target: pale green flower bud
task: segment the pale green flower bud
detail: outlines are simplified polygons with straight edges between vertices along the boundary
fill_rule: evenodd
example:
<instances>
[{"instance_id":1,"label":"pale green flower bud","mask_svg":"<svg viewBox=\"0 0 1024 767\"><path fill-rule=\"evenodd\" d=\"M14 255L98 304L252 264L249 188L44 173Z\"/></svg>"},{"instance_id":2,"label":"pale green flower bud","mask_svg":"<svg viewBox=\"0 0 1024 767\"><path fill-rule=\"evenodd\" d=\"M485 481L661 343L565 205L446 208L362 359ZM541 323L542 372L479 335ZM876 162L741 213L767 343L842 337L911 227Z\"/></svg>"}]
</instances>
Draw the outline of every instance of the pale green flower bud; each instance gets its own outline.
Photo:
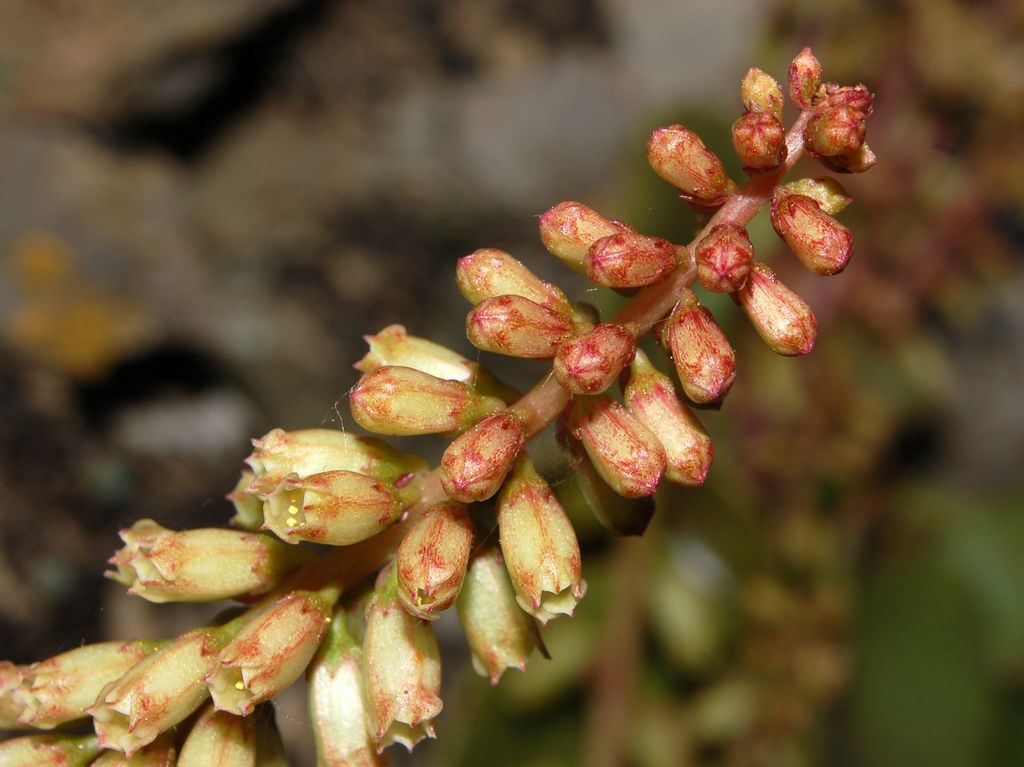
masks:
<instances>
[{"instance_id":1,"label":"pale green flower bud","mask_svg":"<svg viewBox=\"0 0 1024 767\"><path fill-rule=\"evenodd\" d=\"M563 344L559 349L553 364L554 374L561 385L569 392L575 394L597 394L611 386L634 353L636 345L633 335L620 325L613 323L602 323L582 335Z\"/></svg>"},{"instance_id":2,"label":"pale green flower bud","mask_svg":"<svg viewBox=\"0 0 1024 767\"><path fill-rule=\"evenodd\" d=\"M780 85L775 79L759 68L750 68L741 83L741 98L745 109L749 112L767 112L781 118L783 109L783 95Z\"/></svg>"},{"instance_id":3,"label":"pale green flower bud","mask_svg":"<svg viewBox=\"0 0 1024 767\"><path fill-rule=\"evenodd\" d=\"M601 238L632 230L628 226L620 222L607 219L583 204L573 201L564 201L556 205L541 215L539 219L540 235L544 245L549 251L569 267L581 272L585 271L587 255L593 244Z\"/></svg>"},{"instance_id":4,"label":"pale green flower bud","mask_svg":"<svg viewBox=\"0 0 1024 767\"><path fill-rule=\"evenodd\" d=\"M696 404L706 404L720 400L730 389L735 379L735 353L731 345L709 310L701 305L692 291L682 290L678 304L663 328L662 339L671 352L674 364L685 393Z\"/></svg>"},{"instance_id":5,"label":"pale green flower bud","mask_svg":"<svg viewBox=\"0 0 1024 767\"><path fill-rule=\"evenodd\" d=\"M443 456L441 464L441 482L446 493L454 500L465 502L483 501L493 496L499 489L526 441L525 426L519 417L508 411L487 416L450 443Z\"/></svg>"},{"instance_id":6,"label":"pale green flower bud","mask_svg":"<svg viewBox=\"0 0 1024 767\"><path fill-rule=\"evenodd\" d=\"M830 177L815 178L804 178L785 184L784 188L792 193L809 197L815 201L826 214L835 215L843 210L852 202L852 198L838 181Z\"/></svg>"},{"instance_id":7,"label":"pale green flower bud","mask_svg":"<svg viewBox=\"0 0 1024 767\"><path fill-rule=\"evenodd\" d=\"M328 587L318 592L306 591L291 592L259 610L221 650L214 668L205 676L217 709L244 716L249 714L257 704L269 699L291 685L303 672L313 656L329 622L333 606L341 592L335 587Z\"/></svg>"},{"instance_id":8,"label":"pale green flower bud","mask_svg":"<svg viewBox=\"0 0 1024 767\"><path fill-rule=\"evenodd\" d=\"M812 310L798 295L780 281L772 270L764 264L755 263L746 285L736 295L745 312L758 333L773 351L781 355L790 356L807 354L814 349L817 331L817 322Z\"/></svg>"},{"instance_id":9,"label":"pale green flower bud","mask_svg":"<svg viewBox=\"0 0 1024 767\"><path fill-rule=\"evenodd\" d=\"M774 195L770 208L770 217L773 227L804 266L815 274L826 276L837 274L845 268L853 254L853 235L847 228L822 210L814 199L802 195L783 192Z\"/></svg>"},{"instance_id":10,"label":"pale green flower bud","mask_svg":"<svg viewBox=\"0 0 1024 767\"><path fill-rule=\"evenodd\" d=\"M473 668L480 674L489 678L496 685L506 668L512 667L525 670L526 662L535 645L535 631L530 617L518 605L514 588L499 551L491 546L479 551L471 560L456 606L462 626L471 650Z\"/></svg>"},{"instance_id":11,"label":"pale green flower bud","mask_svg":"<svg viewBox=\"0 0 1024 767\"><path fill-rule=\"evenodd\" d=\"M130 588L129 592L155 603L174 601L210 601L269 591L290 571L312 559L313 553L287 546L268 535L218 528L172 531L144 518L119 534L126 545L115 553L108 562L117 568L105 575Z\"/></svg>"},{"instance_id":12,"label":"pale green flower bud","mask_svg":"<svg viewBox=\"0 0 1024 767\"><path fill-rule=\"evenodd\" d=\"M19 727L18 720L24 710L23 700L18 693L23 676L29 667L16 665L9 661L0 661L0 729L7 730L13 730Z\"/></svg>"},{"instance_id":13,"label":"pale green flower bud","mask_svg":"<svg viewBox=\"0 0 1024 767\"><path fill-rule=\"evenodd\" d=\"M415 744L425 737L435 737L433 720L441 711L441 664L439 647L430 623L415 617L402 607L397 592L397 575L392 567L382 575L381 584L367 610L367 622L363 648L363 677L371 714L371 735L381 750L392 743L400 743L411 751Z\"/></svg>"},{"instance_id":14,"label":"pale green flower bud","mask_svg":"<svg viewBox=\"0 0 1024 767\"><path fill-rule=\"evenodd\" d=\"M256 477L253 471L247 469L242 471L241 475L234 489L225 497L234 504L235 514L229 522L233 527L253 532L261 530L264 524L263 513L263 500L254 492L249 491Z\"/></svg>"},{"instance_id":15,"label":"pale green flower bud","mask_svg":"<svg viewBox=\"0 0 1024 767\"><path fill-rule=\"evenodd\" d=\"M553 357L560 344L573 336L576 329L572 319L521 296L515 295L505 295L483 300L467 315L466 322L467 337L473 345L482 350L516 357L542 359Z\"/></svg>"},{"instance_id":16,"label":"pale green flower bud","mask_svg":"<svg viewBox=\"0 0 1024 767\"><path fill-rule=\"evenodd\" d=\"M601 525L611 533L618 536L643 535L655 511L654 497L650 495L637 498L627 498L614 491L597 471L582 445L572 438L568 440L571 458L572 480L584 501Z\"/></svg>"},{"instance_id":17,"label":"pale green flower bud","mask_svg":"<svg viewBox=\"0 0 1024 767\"><path fill-rule=\"evenodd\" d=\"M649 163L657 175L680 190L683 198L699 204L710 205L720 204L728 194L735 189L735 185L728 177L721 161L716 154L707 148L698 135L679 124L654 130L647 144L647 152Z\"/></svg>"},{"instance_id":18,"label":"pale green flower bud","mask_svg":"<svg viewBox=\"0 0 1024 767\"><path fill-rule=\"evenodd\" d=\"M4 767L84 767L95 759L100 750L97 738L93 735L76 736L64 734L46 734L19 737L0 743L0 764Z\"/></svg>"},{"instance_id":19,"label":"pale green flower bud","mask_svg":"<svg viewBox=\"0 0 1024 767\"><path fill-rule=\"evenodd\" d=\"M120 751L112 750L104 751L96 760L91 763L89 767L173 767L177 764L175 743L172 733L165 733L150 744L135 752L130 756Z\"/></svg>"},{"instance_id":20,"label":"pale green flower bud","mask_svg":"<svg viewBox=\"0 0 1024 767\"><path fill-rule=\"evenodd\" d=\"M544 623L561 614L571 615L578 601L586 593L586 583L582 578L579 546L573 526L545 480L535 470L529 458L524 454L517 463L498 500L498 521L501 550L516 593L516 598L521 607Z\"/></svg>"},{"instance_id":21,"label":"pale green flower bud","mask_svg":"<svg viewBox=\"0 0 1024 767\"><path fill-rule=\"evenodd\" d=\"M473 525L466 507L459 503L443 502L431 507L417 520L401 542L396 557L396 566L398 582L398 595L404 607L415 616L428 620L435 619L454 602L461 589L473 543Z\"/></svg>"},{"instance_id":22,"label":"pale green flower bud","mask_svg":"<svg viewBox=\"0 0 1024 767\"><path fill-rule=\"evenodd\" d=\"M551 310L569 316L572 310L568 300L560 288L534 275L526 266L506 252L498 249L484 248L458 260L456 271L456 279L459 290L466 299L475 305L486 299L504 295L519 295Z\"/></svg>"},{"instance_id":23,"label":"pale green flower bud","mask_svg":"<svg viewBox=\"0 0 1024 767\"><path fill-rule=\"evenodd\" d=\"M182 746L176 767L256 767L257 743L255 717L242 717L226 711L217 710L213 705L209 705L196 720Z\"/></svg>"},{"instance_id":24,"label":"pale green flower bud","mask_svg":"<svg viewBox=\"0 0 1024 767\"><path fill-rule=\"evenodd\" d=\"M294 544L304 540L333 545L349 545L369 538L385 529L401 515L402 505L396 491L386 484L372 477L344 470L324 472L301 478L293 477L286 478L275 493L266 498L265 509L266 526L284 541Z\"/></svg>"}]
</instances>

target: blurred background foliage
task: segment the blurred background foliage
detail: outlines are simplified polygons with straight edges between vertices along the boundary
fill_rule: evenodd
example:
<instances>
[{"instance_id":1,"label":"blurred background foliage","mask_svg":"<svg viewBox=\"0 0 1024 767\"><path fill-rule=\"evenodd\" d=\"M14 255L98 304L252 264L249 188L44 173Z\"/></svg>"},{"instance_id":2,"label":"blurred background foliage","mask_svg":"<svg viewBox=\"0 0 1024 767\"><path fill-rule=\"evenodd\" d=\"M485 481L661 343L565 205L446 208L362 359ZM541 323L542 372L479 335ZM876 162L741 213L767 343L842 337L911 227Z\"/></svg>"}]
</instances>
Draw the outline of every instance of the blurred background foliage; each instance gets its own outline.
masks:
<instances>
[{"instance_id":1,"label":"blurred background foliage","mask_svg":"<svg viewBox=\"0 0 1024 767\"><path fill-rule=\"evenodd\" d=\"M9 0L0 7L0 654L22 663L104 637L165 636L210 618L210 608L143 605L100 578L119 528L144 515L171 527L222 525L248 438L275 427L351 426L343 402L366 334L394 321L469 353L461 328L465 306L452 285L454 259L479 246L502 246L578 297L605 303L541 252L532 217L562 198L575 198L646 231L688 242L699 223L646 168L642 146L650 129L677 120L695 129L727 159L741 75L754 64L782 79L791 56L810 44L833 81L865 84L878 95L868 138L881 163L865 176L843 178L856 202L842 217L855 234L856 257L845 274L825 281L798 272L761 215L750 227L755 246L814 307L821 325L818 348L808 359L778 359L763 346L728 301L709 301L739 352L739 381L721 410L701 414L716 443L715 465L704 489L664 492L646 537L611 541L591 519L552 444L538 446L581 532L590 591L574 619L554 622L544 634L551 655L492 689L469 668L457 624L441 621L447 696L438 741L394 762L430 765L848 766L1024 764L1024 417L1020 389L1024 376L1024 5L1010 1L612 0L217 0ZM300 689L283 696L279 718L297 765L310 763L310 741ZM528 386L542 367L494 362L517 385Z\"/></svg>"}]
</instances>

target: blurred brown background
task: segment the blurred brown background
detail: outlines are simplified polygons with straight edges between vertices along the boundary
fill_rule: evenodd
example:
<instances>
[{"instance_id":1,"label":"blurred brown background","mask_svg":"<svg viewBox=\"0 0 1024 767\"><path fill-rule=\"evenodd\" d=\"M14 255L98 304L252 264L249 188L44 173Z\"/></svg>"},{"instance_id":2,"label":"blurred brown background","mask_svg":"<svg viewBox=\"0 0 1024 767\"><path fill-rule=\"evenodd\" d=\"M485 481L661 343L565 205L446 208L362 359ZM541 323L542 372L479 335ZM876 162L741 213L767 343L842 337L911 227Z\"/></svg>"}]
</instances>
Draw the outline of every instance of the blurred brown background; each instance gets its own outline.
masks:
<instances>
[{"instance_id":1,"label":"blurred brown background","mask_svg":"<svg viewBox=\"0 0 1024 767\"><path fill-rule=\"evenodd\" d=\"M814 355L795 361L772 356L727 302L710 302L738 351L740 379L722 410L701 415L716 441L716 463L705 489L663 494L659 517L643 540L614 543L575 505L591 590L574 620L553 624L546 636L554 657L491 689L469 669L456 623L439 626L446 657L446 701L438 742L417 749L415 764L572 765L1024 765L1024 516L1019 469L1024 457L1024 273L1024 7L1014 2L896 1L418 0L177 0L10 0L0 5L0 606L0 656L22 663L103 638L170 634L210 618L211 607L147 606L101 579L119 528L144 515L172 527L221 525L249 438L275 427L352 426L344 402L366 334L394 322L470 353L461 330L466 306L453 287L454 259L479 246L502 246L580 298L607 302L557 267L538 244L534 216L561 199L578 199L649 232L689 242L698 221L646 167L643 141L654 126L683 121L733 164L727 130L739 112L738 80L754 64L783 79L790 57L811 44L831 80L868 85L878 96L867 136L881 163L867 175L842 179L856 200L842 218L855 233L856 255L847 273L827 281L798 273L761 216L750 227L755 244L816 309L822 328ZM298 765L311 759L300 693L286 695L279 718ZM541 367L509 367L512 382L528 386Z\"/></svg>"}]
</instances>

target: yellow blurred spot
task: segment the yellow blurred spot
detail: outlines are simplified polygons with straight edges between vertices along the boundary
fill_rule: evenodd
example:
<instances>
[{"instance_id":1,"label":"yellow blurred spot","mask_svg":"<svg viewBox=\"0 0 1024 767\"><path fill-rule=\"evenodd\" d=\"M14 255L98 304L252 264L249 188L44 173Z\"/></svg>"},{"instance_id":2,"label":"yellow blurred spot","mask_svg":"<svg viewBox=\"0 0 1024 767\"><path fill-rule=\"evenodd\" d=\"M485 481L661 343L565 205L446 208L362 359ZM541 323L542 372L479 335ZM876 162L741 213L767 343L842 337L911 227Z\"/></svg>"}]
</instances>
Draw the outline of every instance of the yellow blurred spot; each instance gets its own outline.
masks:
<instances>
[{"instance_id":1,"label":"yellow blurred spot","mask_svg":"<svg viewBox=\"0 0 1024 767\"><path fill-rule=\"evenodd\" d=\"M234 685L236 689L240 690L244 690L245 689L245 685L242 681L238 681Z\"/></svg>"},{"instance_id":2,"label":"yellow blurred spot","mask_svg":"<svg viewBox=\"0 0 1024 767\"><path fill-rule=\"evenodd\" d=\"M298 513L298 508L293 504L288 506L288 513L293 515Z\"/></svg>"},{"instance_id":3,"label":"yellow blurred spot","mask_svg":"<svg viewBox=\"0 0 1024 767\"><path fill-rule=\"evenodd\" d=\"M289 517L286 521L287 526L291 528L291 527L295 527L297 524L297 519L293 517Z\"/></svg>"}]
</instances>

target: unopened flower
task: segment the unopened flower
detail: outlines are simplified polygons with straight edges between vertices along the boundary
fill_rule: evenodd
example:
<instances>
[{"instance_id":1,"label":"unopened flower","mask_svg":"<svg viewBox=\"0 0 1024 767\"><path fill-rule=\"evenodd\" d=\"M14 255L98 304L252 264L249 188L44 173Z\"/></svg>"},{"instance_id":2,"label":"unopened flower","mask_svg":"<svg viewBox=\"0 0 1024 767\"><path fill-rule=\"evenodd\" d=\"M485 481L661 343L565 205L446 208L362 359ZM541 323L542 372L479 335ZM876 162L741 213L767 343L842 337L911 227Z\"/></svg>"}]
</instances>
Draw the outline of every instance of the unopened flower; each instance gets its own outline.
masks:
<instances>
[{"instance_id":1,"label":"unopened flower","mask_svg":"<svg viewBox=\"0 0 1024 767\"><path fill-rule=\"evenodd\" d=\"M747 283L736 296L758 333L772 350L779 354L789 356L807 354L813 349L817 331L817 322L809 306L797 295L780 281L768 266L756 262Z\"/></svg>"},{"instance_id":2,"label":"unopened flower","mask_svg":"<svg viewBox=\"0 0 1024 767\"><path fill-rule=\"evenodd\" d=\"M792 101L801 109L809 109L821 82L822 66L809 48L804 48L792 61L789 71L789 94Z\"/></svg>"},{"instance_id":3,"label":"unopened flower","mask_svg":"<svg viewBox=\"0 0 1024 767\"><path fill-rule=\"evenodd\" d=\"M745 109L749 112L758 112L771 113L778 117L782 116L783 102L783 94L778 82L768 74L759 68L751 68L741 82L741 99Z\"/></svg>"},{"instance_id":4,"label":"unopened flower","mask_svg":"<svg viewBox=\"0 0 1024 767\"><path fill-rule=\"evenodd\" d=\"M858 111L850 107L840 106L831 106L821 109L815 109L804 131L804 143L809 153L815 157L830 157L840 155L848 155L858 150L864 142L866 134L866 121Z\"/></svg>"},{"instance_id":5,"label":"unopened flower","mask_svg":"<svg viewBox=\"0 0 1024 767\"><path fill-rule=\"evenodd\" d=\"M570 318L518 295L505 295L487 299L478 304L467 316L466 327L467 336L473 345L482 350L516 357L545 359L553 357L559 345L574 334L575 326Z\"/></svg>"},{"instance_id":6,"label":"unopened flower","mask_svg":"<svg viewBox=\"0 0 1024 767\"><path fill-rule=\"evenodd\" d=\"M675 247L668 241L660 238L645 236L633 231L625 231L603 237L593 243L586 257L586 272L591 281L599 285L614 288L632 288L641 287L662 281L678 266L679 260Z\"/></svg>"},{"instance_id":7,"label":"unopened flower","mask_svg":"<svg viewBox=\"0 0 1024 767\"><path fill-rule=\"evenodd\" d=\"M476 251L458 260L456 268L456 281L461 294L474 305L484 300L502 295L519 295L556 312L567 315L571 314L571 307L563 291L555 285L536 276L521 262L502 250L491 248L484 248Z\"/></svg>"},{"instance_id":8,"label":"unopened flower","mask_svg":"<svg viewBox=\"0 0 1024 767\"><path fill-rule=\"evenodd\" d=\"M777 167L786 158L785 130L779 117L770 112L747 112L735 121L732 127L732 142L737 155L747 171L765 170Z\"/></svg>"},{"instance_id":9,"label":"unopened flower","mask_svg":"<svg viewBox=\"0 0 1024 767\"><path fill-rule=\"evenodd\" d=\"M636 346L634 335L616 323L601 323L586 333L563 344L559 349L553 364L554 373L560 384L568 391L575 394L598 394L609 387L632 357Z\"/></svg>"},{"instance_id":10,"label":"unopened flower","mask_svg":"<svg viewBox=\"0 0 1024 767\"><path fill-rule=\"evenodd\" d=\"M90 767L175 767L178 763L173 733L168 732L160 736L152 743L138 750L130 756L120 751L114 750L103 751L97 759L90 763Z\"/></svg>"},{"instance_id":11,"label":"unopened flower","mask_svg":"<svg viewBox=\"0 0 1024 767\"><path fill-rule=\"evenodd\" d=\"M379 586L367 610L366 631L363 644L363 676L371 713L371 735L378 745L378 752L396 741L411 751L414 745L425 737L435 737L433 720L441 711L441 664L439 648L431 624L410 614L399 602L396 572L393 567L382 575Z\"/></svg>"},{"instance_id":12,"label":"unopened flower","mask_svg":"<svg viewBox=\"0 0 1024 767\"><path fill-rule=\"evenodd\" d=\"M773 227L804 266L815 274L826 276L839 273L846 267L853 252L853 234L844 226L822 210L812 198L783 192L776 194L771 203L770 217Z\"/></svg>"},{"instance_id":13,"label":"unopened flower","mask_svg":"<svg viewBox=\"0 0 1024 767\"><path fill-rule=\"evenodd\" d=\"M466 502L481 501L488 499L496 493L526 441L524 422L512 412L502 412L485 417L450 443L444 452L440 466L441 481L446 493L454 500Z\"/></svg>"},{"instance_id":14,"label":"unopened flower","mask_svg":"<svg viewBox=\"0 0 1024 767\"><path fill-rule=\"evenodd\" d=\"M473 545L473 525L466 507L459 503L443 502L430 507L413 525L400 544L395 561L398 583L398 595L405 608L415 616L428 620L435 619L455 601L462 586Z\"/></svg>"},{"instance_id":15,"label":"unopened flower","mask_svg":"<svg viewBox=\"0 0 1024 767\"><path fill-rule=\"evenodd\" d=\"M831 170L844 173L861 173L867 171L877 163L877 157L865 141L856 151L846 155L819 158L820 162Z\"/></svg>"},{"instance_id":16,"label":"unopened flower","mask_svg":"<svg viewBox=\"0 0 1024 767\"><path fill-rule=\"evenodd\" d=\"M576 488L599 523L607 530L617 536L642 535L653 517L655 509L654 497L650 495L637 498L626 498L615 491L598 472L586 451L580 443L567 434L566 441L571 457L572 478Z\"/></svg>"},{"instance_id":17,"label":"unopened flower","mask_svg":"<svg viewBox=\"0 0 1024 767\"><path fill-rule=\"evenodd\" d=\"M659 176L680 190L685 198L698 203L718 204L736 185L729 179L719 158L705 146L697 135L679 124L654 130L648 142L647 152L650 165Z\"/></svg>"},{"instance_id":18,"label":"unopened flower","mask_svg":"<svg viewBox=\"0 0 1024 767\"><path fill-rule=\"evenodd\" d=\"M732 386L735 378L735 353L726 337L708 309L700 305L695 295L690 290L683 290L677 306L663 328L662 339L671 352L674 363L685 393L694 403L703 404L714 402L722 398Z\"/></svg>"},{"instance_id":19,"label":"unopened flower","mask_svg":"<svg viewBox=\"0 0 1024 767\"><path fill-rule=\"evenodd\" d=\"M594 243L601 238L630 230L628 226L620 222L607 219L583 204L573 201L565 201L556 205L541 215L539 221L540 236L544 245L552 254L577 271L585 271L587 254Z\"/></svg>"},{"instance_id":20,"label":"unopened flower","mask_svg":"<svg viewBox=\"0 0 1024 767\"><path fill-rule=\"evenodd\" d=\"M29 667L16 665L9 661L0 661L0 729L9 730L18 728L18 720L24 710L23 699L18 693L24 675Z\"/></svg>"},{"instance_id":21,"label":"unopened flower","mask_svg":"<svg viewBox=\"0 0 1024 767\"><path fill-rule=\"evenodd\" d=\"M5 767L84 767L95 759L100 750L97 738L93 735L55 734L32 735L15 738L0 743L0 763Z\"/></svg>"},{"instance_id":22,"label":"unopened flower","mask_svg":"<svg viewBox=\"0 0 1024 767\"><path fill-rule=\"evenodd\" d=\"M303 477L288 477L274 494L267 497L265 507L265 525L284 541L291 543L307 541L339 546L357 543L381 532L400 516L403 506L398 494L391 486L372 477L349 471L330 471Z\"/></svg>"},{"instance_id":23,"label":"unopened flower","mask_svg":"<svg viewBox=\"0 0 1024 767\"><path fill-rule=\"evenodd\" d=\"M458 381L444 380L410 368L385 366L378 368L363 376L350 393L350 404L353 417L363 428L380 434L395 435L416 435L459 431L467 428L485 415L503 409L506 405L500 399L475 393L465 384Z\"/></svg>"},{"instance_id":24,"label":"unopened flower","mask_svg":"<svg viewBox=\"0 0 1024 767\"><path fill-rule=\"evenodd\" d=\"M215 528L172 531L149 519L143 519L119 533L125 545L108 560L117 569L107 572L107 576L130 588L129 592L155 603L174 601L210 601L269 591L289 572L310 559L311 553L292 548L265 534Z\"/></svg>"},{"instance_id":25,"label":"unopened flower","mask_svg":"<svg viewBox=\"0 0 1024 767\"><path fill-rule=\"evenodd\" d=\"M829 177L821 178L804 178L785 184L783 188L792 193L809 197L817 202L822 211L830 215L835 215L843 210L852 202L852 198L838 181Z\"/></svg>"},{"instance_id":26,"label":"unopened flower","mask_svg":"<svg viewBox=\"0 0 1024 767\"><path fill-rule=\"evenodd\" d=\"M255 767L257 755L257 741L254 717L241 716L217 709L211 704L201 714L192 726L183 744L177 763L178 767Z\"/></svg>"},{"instance_id":27,"label":"unopened flower","mask_svg":"<svg viewBox=\"0 0 1024 767\"><path fill-rule=\"evenodd\" d=\"M256 477L253 471L247 469L242 471L239 480L231 493L227 494L226 498L231 501L235 509L235 513L229 522L233 527L254 532L260 530L263 525L263 501L255 492L251 492L251 487Z\"/></svg>"},{"instance_id":28,"label":"unopened flower","mask_svg":"<svg viewBox=\"0 0 1024 767\"><path fill-rule=\"evenodd\" d=\"M859 118L867 118L872 114L874 96L864 85L844 86L831 82L825 84L816 94L814 101L814 110L835 107L850 108Z\"/></svg>"},{"instance_id":29,"label":"unopened flower","mask_svg":"<svg viewBox=\"0 0 1024 767\"><path fill-rule=\"evenodd\" d=\"M287 687L300 676L313 656L330 620L332 608L340 593L336 587L327 587L317 592L300 590L288 593L258 611L220 651L214 667L205 677L217 709L244 716L248 715L258 703L269 699Z\"/></svg>"},{"instance_id":30,"label":"unopened flower","mask_svg":"<svg viewBox=\"0 0 1024 767\"><path fill-rule=\"evenodd\" d=\"M735 292L745 283L754 259L754 250L745 229L731 223L723 223L715 226L700 240L695 249L698 279L705 288L713 292Z\"/></svg>"}]
</instances>

